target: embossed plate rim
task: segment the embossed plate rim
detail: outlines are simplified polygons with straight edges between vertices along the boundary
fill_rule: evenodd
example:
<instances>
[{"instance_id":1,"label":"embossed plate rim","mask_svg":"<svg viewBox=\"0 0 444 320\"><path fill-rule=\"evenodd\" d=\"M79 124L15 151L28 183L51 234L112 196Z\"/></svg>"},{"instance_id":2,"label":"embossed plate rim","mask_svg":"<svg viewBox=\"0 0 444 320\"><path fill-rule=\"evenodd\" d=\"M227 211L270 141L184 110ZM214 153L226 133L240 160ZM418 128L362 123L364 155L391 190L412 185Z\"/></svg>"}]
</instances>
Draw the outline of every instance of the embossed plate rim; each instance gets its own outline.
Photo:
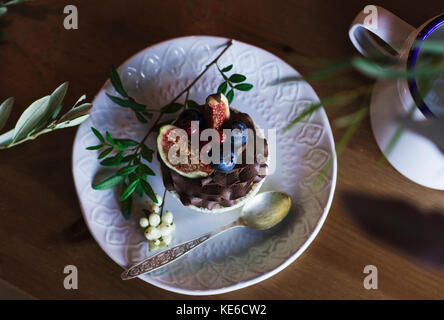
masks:
<instances>
[{"instance_id":1,"label":"embossed plate rim","mask_svg":"<svg viewBox=\"0 0 444 320\"><path fill-rule=\"evenodd\" d=\"M326 219L333 200L337 177L337 161L333 136L328 118L323 108L319 109L325 119L324 127L327 131L327 137L331 150L332 163L331 172L331 180L329 194L321 215L315 226L308 237L295 253L294 253L287 258L282 260L281 264L273 269L251 279L215 289L197 290L184 289L173 285L169 285L159 281L149 281L153 279L140 279L165 290L182 294L191 295L209 295L220 294L240 289L260 282L271 277L281 271L297 259L307 248L318 234ZM127 63L141 53L159 45L177 41L190 41L202 38L208 38L212 40L228 41L227 38L202 35L191 35L193 36L180 37L167 40L149 46L139 51L124 61L119 68ZM234 40L235 42L246 45L254 49L264 51L269 54L281 64L298 73L293 67L277 56L259 47L240 41ZM103 251L115 262L120 265L96 236L95 233L90 230L93 237ZM76 192L78 196L82 214L89 229L91 228L84 210L83 203L80 201L81 195L76 185ZM96 95L94 101L109 83L109 79L107 79ZM79 130L78 128L73 145L73 151L77 141ZM72 159L72 169L75 180L74 169L74 153ZM315 91L313 89L313 95L319 100Z\"/></svg>"}]
</instances>

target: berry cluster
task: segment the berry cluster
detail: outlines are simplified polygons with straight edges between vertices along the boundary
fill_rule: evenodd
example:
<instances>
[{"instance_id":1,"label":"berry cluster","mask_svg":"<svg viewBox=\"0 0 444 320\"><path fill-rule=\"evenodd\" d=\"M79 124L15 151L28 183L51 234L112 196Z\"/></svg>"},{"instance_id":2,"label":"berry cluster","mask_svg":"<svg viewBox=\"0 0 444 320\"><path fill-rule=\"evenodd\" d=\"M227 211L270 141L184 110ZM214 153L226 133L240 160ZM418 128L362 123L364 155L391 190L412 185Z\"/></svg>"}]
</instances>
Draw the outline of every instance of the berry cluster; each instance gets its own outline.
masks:
<instances>
[{"instance_id":1,"label":"berry cluster","mask_svg":"<svg viewBox=\"0 0 444 320\"><path fill-rule=\"evenodd\" d=\"M156 193L157 202L159 203L148 202L150 209L145 211L148 217L143 217L139 220L139 224L144 230L144 234L148 241L148 246L150 251L155 250L159 248L163 248L169 245L172 240L172 234L175 230L175 225L173 222L173 215L171 211L167 211L161 214L162 198Z\"/></svg>"}]
</instances>

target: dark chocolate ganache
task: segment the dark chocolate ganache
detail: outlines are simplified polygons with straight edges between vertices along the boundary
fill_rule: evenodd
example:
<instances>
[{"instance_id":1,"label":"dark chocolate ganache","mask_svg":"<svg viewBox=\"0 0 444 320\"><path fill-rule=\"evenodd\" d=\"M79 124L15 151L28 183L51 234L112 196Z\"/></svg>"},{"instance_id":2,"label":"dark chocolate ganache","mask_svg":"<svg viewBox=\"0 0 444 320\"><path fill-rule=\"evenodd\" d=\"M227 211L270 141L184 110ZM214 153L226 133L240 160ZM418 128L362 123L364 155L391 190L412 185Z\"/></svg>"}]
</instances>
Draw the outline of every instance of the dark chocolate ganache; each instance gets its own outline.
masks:
<instances>
[{"instance_id":1,"label":"dark chocolate ganache","mask_svg":"<svg viewBox=\"0 0 444 320\"><path fill-rule=\"evenodd\" d=\"M159 160L164 184L167 190L177 192L183 204L187 206L190 205L211 210L218 204L224 207L229 207L234 205L237 199L241 198L247 195L252 188L254 184L262 180L265 176L259 174L259 169L267 165L263 163L259 165L255 151L254 164L246 164L246 149L244 145L242 152L242 162L235 165L233 169L225 173L214 171L205 178L192 179L184 177L175 171L167 167L159 157ZM230 109L230 118L224 127L230 128L230 121L241 121L256 134L254 123L248 114L240 112L236 110ZM264 142L264 154L265 160L268 156L268 146L266 140Z\"/></svg>"}]
</instances>

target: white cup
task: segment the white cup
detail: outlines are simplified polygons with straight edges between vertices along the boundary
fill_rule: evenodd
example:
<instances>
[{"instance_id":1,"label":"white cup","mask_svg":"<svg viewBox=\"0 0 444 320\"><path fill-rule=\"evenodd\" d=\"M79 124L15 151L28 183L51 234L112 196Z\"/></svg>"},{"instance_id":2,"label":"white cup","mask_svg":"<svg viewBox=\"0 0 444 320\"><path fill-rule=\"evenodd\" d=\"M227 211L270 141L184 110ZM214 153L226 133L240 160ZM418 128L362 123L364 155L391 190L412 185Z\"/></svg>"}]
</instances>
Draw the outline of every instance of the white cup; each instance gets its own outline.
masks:
<instances>
[{"instance_id":1,"label":"white cup","mask_svg":"<svg viewBox=\"0 0 444 320\"><path fill-rule=\"evenodd\" d=\"M391 165L409 179L419 184L435 189L444 190L444 156L433 143L421 136L405 130L401 132L398 138L394 141L394 136L399 130L398 118L411 113L414 119L420 121L435 115L420 96L415 79L400 78L395 80L379 80L373 90L370 109L370 115L372 130L378 145ZM365 56L379 55L407 70L414 69L418 53L418 43L428 38L434 31L444 27L444 12L429 20L418 28L413 27L395 15L380 6L368 6L359 13L350 27L349 36L356 49ZM382 41L375 41L376 36Z\"/></svg>"}]
</instances>

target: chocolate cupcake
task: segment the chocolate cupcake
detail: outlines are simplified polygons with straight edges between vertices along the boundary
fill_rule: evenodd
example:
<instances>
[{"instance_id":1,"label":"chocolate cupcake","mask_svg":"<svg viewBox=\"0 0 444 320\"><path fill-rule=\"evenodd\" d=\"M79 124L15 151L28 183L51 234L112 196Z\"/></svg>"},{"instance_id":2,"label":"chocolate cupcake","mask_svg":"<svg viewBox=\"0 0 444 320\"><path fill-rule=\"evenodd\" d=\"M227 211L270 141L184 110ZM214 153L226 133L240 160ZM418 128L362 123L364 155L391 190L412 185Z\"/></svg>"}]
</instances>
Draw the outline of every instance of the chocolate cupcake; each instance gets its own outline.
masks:
<instances>
[{"instance_id":1,"label":"chocolate cupcake","mask_svg":"<svg viewBox=\"0 0 444 320\"><path fill-rule=\"evenodd\" d=\"M173 124L161 128L157 141L159 150L158 154L161 172L165 187L169 191L185 205L197 210L207 212L221 212L231 210L242 205L258 192L265 179L267 170L268 150L267 142L262 133L255 124L249 115L229 107L226 97L222 94L208 96L206 105L193 109L186 109ZM177 150L183 151L186 147L177 139L178 133L172 139L170 133L177 128L185 129L187 137L206 128L217 130L221 149L229 146L232 153L220 150L220 161L187 163L174 165L168 157L168 153L174 143ZM189 145L187 154L188 160L193 156L190 139L186 139ZM205 143L200 142L200 156L205 152ZM210 148L210 157L213 148Z\"/></svg>"}]
</instances>

